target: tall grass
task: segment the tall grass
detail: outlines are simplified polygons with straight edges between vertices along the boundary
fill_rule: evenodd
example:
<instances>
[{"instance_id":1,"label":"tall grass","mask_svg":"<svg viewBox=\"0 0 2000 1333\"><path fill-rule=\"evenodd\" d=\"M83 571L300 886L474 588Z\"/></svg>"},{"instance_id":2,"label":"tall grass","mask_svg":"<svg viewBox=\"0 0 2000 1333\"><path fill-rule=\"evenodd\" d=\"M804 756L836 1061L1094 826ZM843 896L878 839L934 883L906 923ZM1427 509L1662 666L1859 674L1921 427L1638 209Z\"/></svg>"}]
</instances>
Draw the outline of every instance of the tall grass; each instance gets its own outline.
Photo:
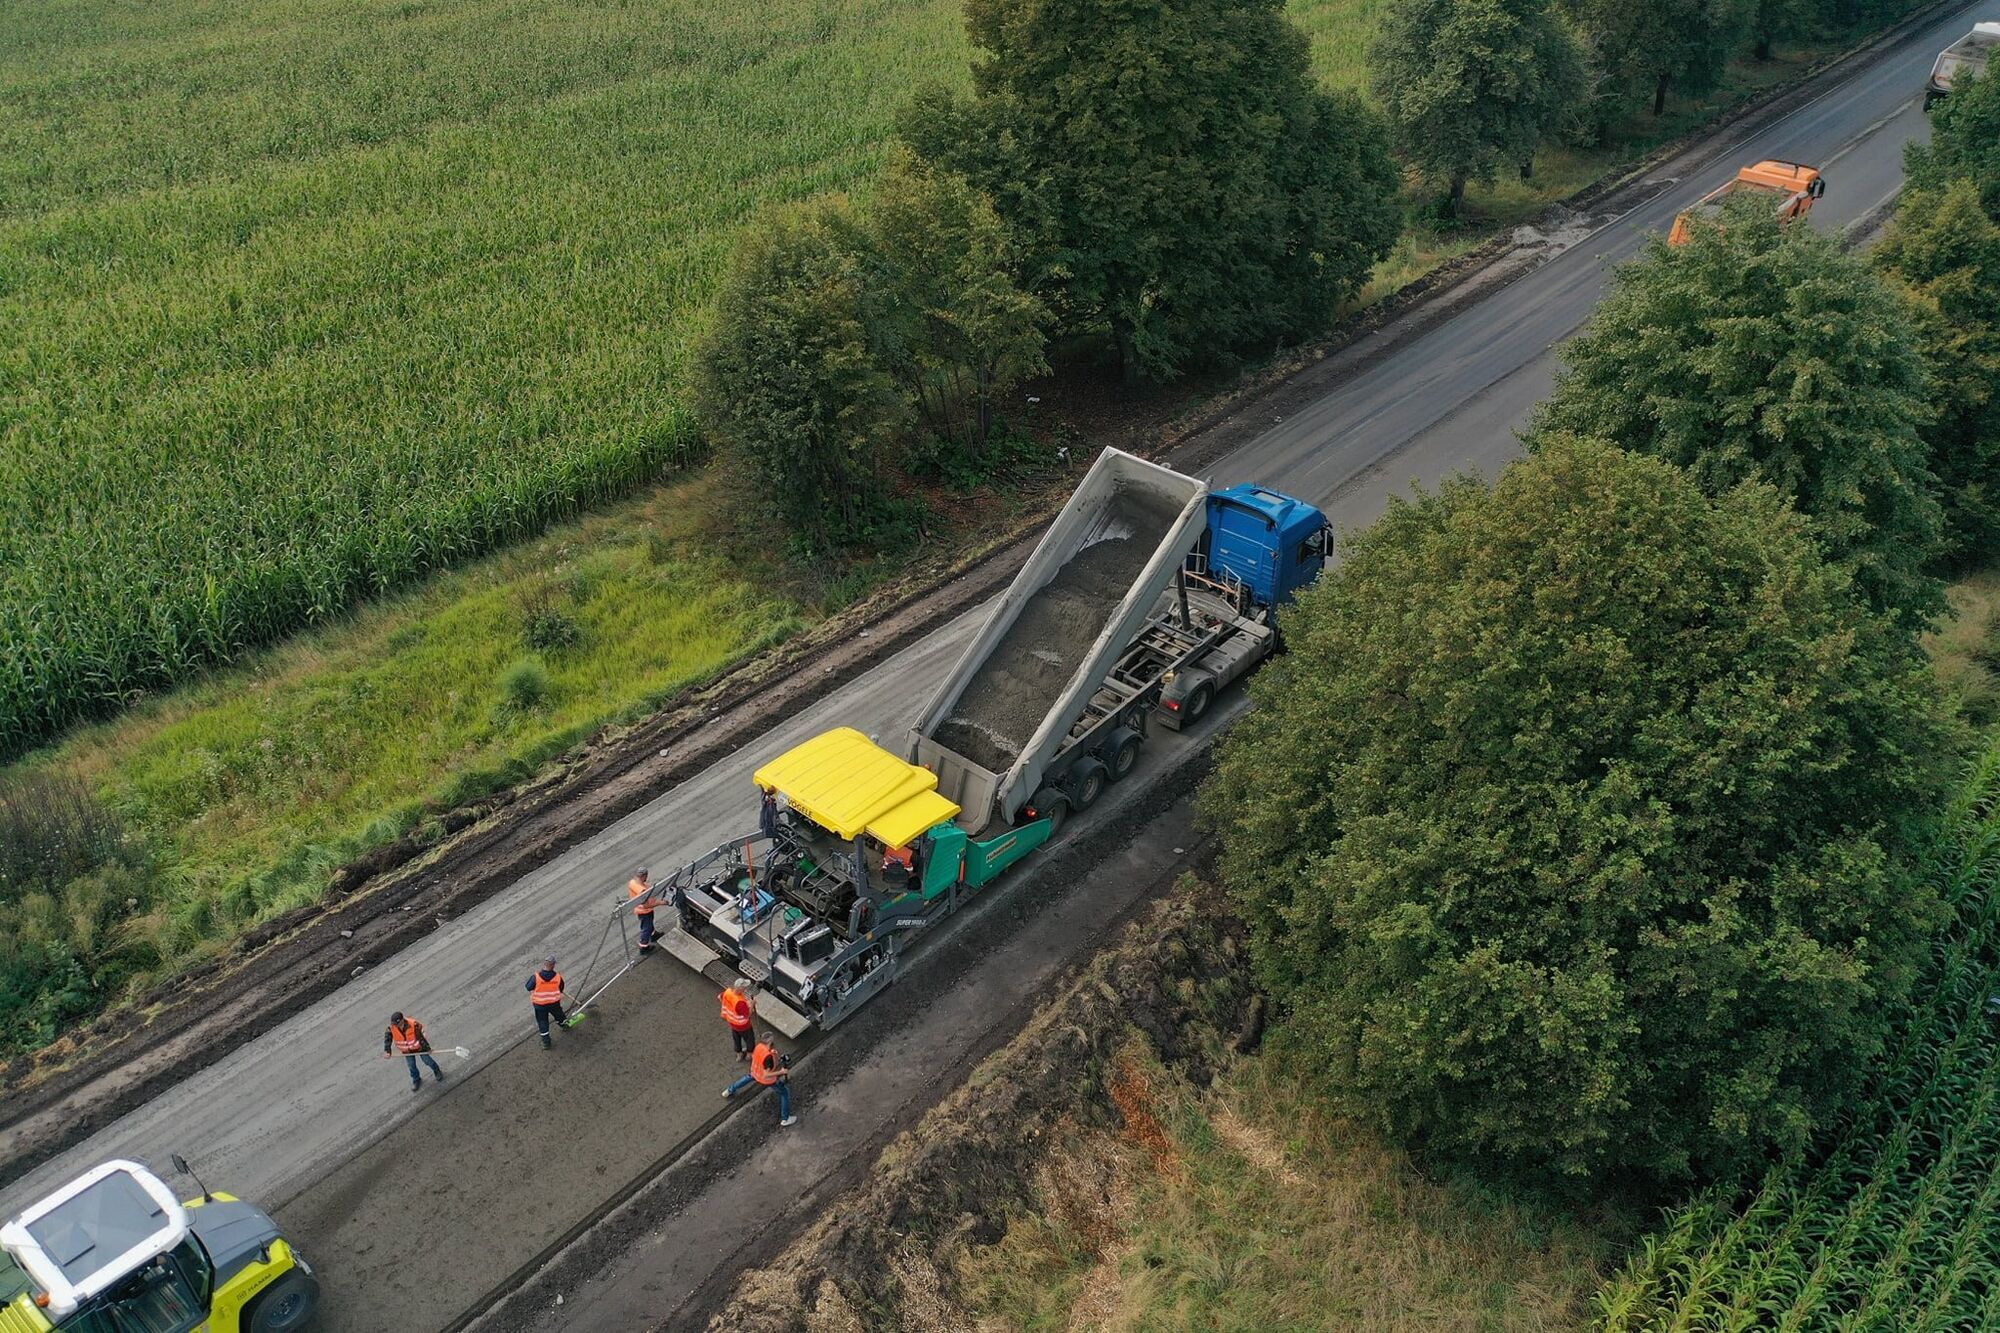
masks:
<instances>
[{"instance_id":1,"label":"tall grass","mask_svg":"<svg viewBox=\"0 0 2000 1333\"><path fill-rule=\"evenodd\" d=\"M710 551L698 523L717 498L705 478L658 489L402 595L377 600L334 624L103 724L87 726L0 780L0 1049L43 1045L64 1025L225 945L248 924L318 898L339 865L404 833L433 836L439 810L523 779L607 722L648 711L665 698L793 632L802 622L789 603L759 588L755 573Z\"/></svg>"},{"instance_id":2,"label":"tall grass","mask_svg":"<svg viewBox=\"0 0 2000 1333\"><path fill-rule=\"evenodd\" d=\"M1137 1051L1135 1043L1108 1085L1123 1119L1116 1148L1107 1153L1082 1134L1055 1146L1037 1177L1039 1212L1015 1218L998 1244L972 1253L958 1274L978 1327L1132 1329L1456 1329L1537 1330L1574 1328L1580 1323L1610 1243L1605 1236L1488 1196L1465 1184L1429 1182L1374 1134L1327 1116L1314 1094L1267 1057L1253 1058L1204 1095Z\"/></svg>"}]
</instances>

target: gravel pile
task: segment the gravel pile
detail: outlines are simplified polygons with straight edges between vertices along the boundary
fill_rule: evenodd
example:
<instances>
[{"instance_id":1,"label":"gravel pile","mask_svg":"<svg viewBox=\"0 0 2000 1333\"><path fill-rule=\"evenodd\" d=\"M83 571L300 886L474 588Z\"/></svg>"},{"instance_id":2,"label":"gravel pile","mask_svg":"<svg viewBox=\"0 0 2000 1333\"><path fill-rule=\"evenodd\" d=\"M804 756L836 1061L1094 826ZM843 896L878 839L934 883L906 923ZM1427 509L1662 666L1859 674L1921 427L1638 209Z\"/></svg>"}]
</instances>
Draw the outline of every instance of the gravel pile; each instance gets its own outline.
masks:
<instances>
[{"instance_id":1,"label":"gravel pile","mask_svg":"<svg viewBox=\"0 0 2000 1333\"><path fill-rule=\"evenodd\" d=\"M1178 516L1181 508L1168 497L1125 489L1114 496L1101 529L1107 536L1078 551L1030 600L961 693L956 710L934 731L937 742L994 773L1009 769L1082 664L1088 652Z\"/></svg>"}]
</instances>

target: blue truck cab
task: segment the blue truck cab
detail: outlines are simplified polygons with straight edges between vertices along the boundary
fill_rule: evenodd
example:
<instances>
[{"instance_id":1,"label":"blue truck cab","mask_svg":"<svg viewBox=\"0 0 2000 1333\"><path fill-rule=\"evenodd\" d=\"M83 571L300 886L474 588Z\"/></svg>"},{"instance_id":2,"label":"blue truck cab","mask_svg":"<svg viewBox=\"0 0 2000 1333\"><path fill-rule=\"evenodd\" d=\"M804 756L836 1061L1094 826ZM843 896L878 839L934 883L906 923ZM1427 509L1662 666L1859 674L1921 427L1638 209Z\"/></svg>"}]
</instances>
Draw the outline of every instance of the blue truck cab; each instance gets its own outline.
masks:
<instances>
[{"instance_id":1,"label":"blue truck cab","mask_svg":"<svg viewBox=\"0 0 2000 1333\"><path fill-rule=\"evenodd\" d=\"M1171 618L1183 631L1200 637L1201 649L1176 664L1165 676L1156 717L1170 729L1180 730L1202 719L1219 694L1280 647L1278 611L1320 576L1330 549L1331 529L1321 510L1306 502L1260 485L1244 484L1209 493L1206 504L1206 527L1200 547L1190 560L1180 586L1180 606Z\"/></svg>"},{"instance_id":2,"label":"blue truck cab","mask_svg":"<svg viewBox=\"0 0 2000 1333\"><path fill-rule=\"evenodd\" d=\"M1295 592L1317 580L1328 552L1329 524L1319 509L1304 501L1259 485L1243 484L1211 493L1207 500L1208 564L1212 573L1241 580L1258 606L1275 607L1289 602Z\"/></svg>"}]
</instances>

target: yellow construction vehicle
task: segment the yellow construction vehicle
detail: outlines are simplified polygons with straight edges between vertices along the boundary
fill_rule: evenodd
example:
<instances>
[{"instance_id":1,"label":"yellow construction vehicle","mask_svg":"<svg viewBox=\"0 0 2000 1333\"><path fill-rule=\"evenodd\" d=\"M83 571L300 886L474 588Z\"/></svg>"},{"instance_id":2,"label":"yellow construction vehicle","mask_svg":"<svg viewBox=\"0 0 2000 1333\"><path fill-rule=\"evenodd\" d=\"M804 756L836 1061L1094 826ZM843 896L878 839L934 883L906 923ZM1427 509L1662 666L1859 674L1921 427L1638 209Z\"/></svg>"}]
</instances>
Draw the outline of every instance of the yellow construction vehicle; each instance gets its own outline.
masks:
<instances>
[{"instance_id":1,"label":"yellow construction vehicle","mask_svg":"<svg viewBox=\"0 0 2000 1333\"><path fill-rule=\"evenodd\" d=\"M311 1268L263 1211L226 1194L207 1192L184 1203L153 1173L135 1162L114 1159L85 1173L0 1227L0 1333L279 1333L306 1328L315 1316L319 1289ZM186 1163L176 1156L175 1169L186 1172Z\"/></svg>"},{"instance_id":2,"label":"yellow construction vehicle","mask_svg":"<svg viewBox=\"0 0 2000 1333\"><path fill-rule=\"evenodd\" d=\"M1769 197L1781 222L1787 222L1806 215L1825 190L1825 181L1817 168L1779 160L1766 160L1740 169L1736 177L1710 193L1677 216L1668 238L1669 246L1682 246L1690 239L1692 226L1697 219L1709 219L1719 214L1726 200L1748 194L1759 194Z\"/></svg>"}]
</instances>

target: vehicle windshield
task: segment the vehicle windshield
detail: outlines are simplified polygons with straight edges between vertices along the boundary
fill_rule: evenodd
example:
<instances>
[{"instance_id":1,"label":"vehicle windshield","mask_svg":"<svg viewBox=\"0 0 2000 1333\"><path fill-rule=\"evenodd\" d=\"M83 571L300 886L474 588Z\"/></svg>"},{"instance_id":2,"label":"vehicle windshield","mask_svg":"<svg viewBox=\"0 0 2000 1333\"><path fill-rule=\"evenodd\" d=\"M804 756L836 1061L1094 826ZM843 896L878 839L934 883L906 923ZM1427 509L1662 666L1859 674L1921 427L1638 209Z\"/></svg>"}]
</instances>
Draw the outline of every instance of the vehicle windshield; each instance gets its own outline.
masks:
<instances>
[{"instance_id":1,"label":"vehicle windshield","mask_svg":"<svg viewBox=\"0 0 2000 1333\"><path fill-rule=\"evenodd\" d=\"M59 1326L64 1333L189 1333L206 1320L213 1281L213 1265L200 1243L191 1236L172 1250L157 1256L117 1282L105 1294Z\"/></svg>"}]
</instances>

